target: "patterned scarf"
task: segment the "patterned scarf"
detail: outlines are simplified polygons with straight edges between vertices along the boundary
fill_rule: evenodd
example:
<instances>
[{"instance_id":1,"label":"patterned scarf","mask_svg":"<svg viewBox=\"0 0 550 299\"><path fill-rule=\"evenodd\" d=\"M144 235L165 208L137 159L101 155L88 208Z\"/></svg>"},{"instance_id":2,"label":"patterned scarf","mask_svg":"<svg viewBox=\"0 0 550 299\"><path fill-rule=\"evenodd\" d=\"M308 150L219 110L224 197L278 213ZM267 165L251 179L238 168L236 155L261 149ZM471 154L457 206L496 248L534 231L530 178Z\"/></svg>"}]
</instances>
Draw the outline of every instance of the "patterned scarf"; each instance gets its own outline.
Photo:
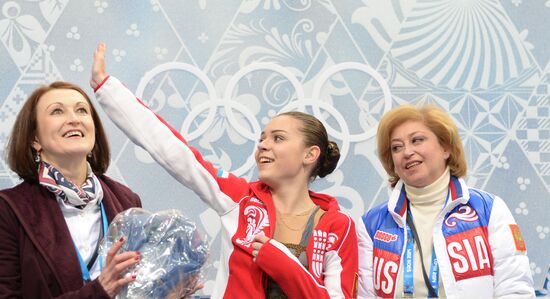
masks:
<instances>
[{"instance_id":1,"label":"patterned scarf","mask_svg":"<svg viewBox=\"0 0 550 299\"><path fill-rule=\"evenodd\" d=\"M79 209L83 209L89 202L97 202L98 205L103 197L103 192L100 184L97 178L91 170L92 169L88 163L88 175L83 185L80 187L64 177L60 171L51 165L43 161L41 161L39 168L39 183L44 186L50 191L55 194L57 198L61 199L65 204L73 206Z\"/></svg>"}]
</instances>

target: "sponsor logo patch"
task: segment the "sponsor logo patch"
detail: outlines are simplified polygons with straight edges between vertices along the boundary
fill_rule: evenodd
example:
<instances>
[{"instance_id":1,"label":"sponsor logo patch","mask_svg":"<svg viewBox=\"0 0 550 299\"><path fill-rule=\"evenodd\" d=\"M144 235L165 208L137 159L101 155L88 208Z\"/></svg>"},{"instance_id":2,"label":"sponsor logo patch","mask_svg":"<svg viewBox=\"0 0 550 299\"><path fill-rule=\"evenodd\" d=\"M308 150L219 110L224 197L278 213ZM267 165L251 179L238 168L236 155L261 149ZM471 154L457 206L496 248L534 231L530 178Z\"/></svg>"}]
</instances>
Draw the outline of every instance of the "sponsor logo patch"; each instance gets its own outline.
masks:
<instances>
[{"instance_id":1,"label":"sponsor logo patch","mask_svg":"<svg viewBox=\"0 0 550 299\"><path fill-rule=\"evenodd\" d=\"M398 236L395 234L388 233L380 230L377 230L375 234L374 239L387 243L391 242L396 241Z\"/></svg>"}]
</instances>

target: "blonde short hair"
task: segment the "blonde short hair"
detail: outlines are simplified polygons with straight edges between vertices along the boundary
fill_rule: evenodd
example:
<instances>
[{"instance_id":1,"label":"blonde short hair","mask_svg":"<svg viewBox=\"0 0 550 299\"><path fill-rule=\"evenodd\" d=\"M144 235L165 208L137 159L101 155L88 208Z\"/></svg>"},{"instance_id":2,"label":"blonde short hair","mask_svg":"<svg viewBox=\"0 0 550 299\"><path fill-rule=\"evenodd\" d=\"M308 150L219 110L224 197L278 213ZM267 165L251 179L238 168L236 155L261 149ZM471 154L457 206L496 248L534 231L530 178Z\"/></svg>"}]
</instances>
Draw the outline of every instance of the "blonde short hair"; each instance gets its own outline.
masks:
<instances>
[{"instance_id":1,"label":"blonde short hair","mask_svg":"<svg viewBox=\"0 0 550 299\"><path fill-rule=\"evenodd\" d=\"M441 146L448 150L450 154L447 164L449 166L451 175L458 177L462 177L466 175L467 171L467 164L465 158L464 150L456 124L446 112L435 106L426 106L418 107L410 105L402 105L391 110L384 114L379 123L377 134L377 143L379 159L389 176L389 181L392 187L398 182L400 178L395 171L391 149L391 135L398 126L408 121L417 121L421 122L425 125L436 135Z\"/></svg>"}]
</instances>

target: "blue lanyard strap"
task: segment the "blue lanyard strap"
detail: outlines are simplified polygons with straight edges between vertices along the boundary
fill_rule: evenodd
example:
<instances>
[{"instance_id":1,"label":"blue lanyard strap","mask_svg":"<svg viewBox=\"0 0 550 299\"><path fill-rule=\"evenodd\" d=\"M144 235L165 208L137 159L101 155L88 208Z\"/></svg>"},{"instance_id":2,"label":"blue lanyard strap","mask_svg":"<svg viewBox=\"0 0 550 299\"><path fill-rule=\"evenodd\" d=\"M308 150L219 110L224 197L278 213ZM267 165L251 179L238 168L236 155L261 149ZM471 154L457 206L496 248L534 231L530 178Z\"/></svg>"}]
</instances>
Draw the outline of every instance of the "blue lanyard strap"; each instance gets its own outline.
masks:
<instances>
[{"instance_id":1,"label":"blue lanyard strap","mask_svg":"<svg viewBox=\"0 0 550 299\"><path fill-rule=\"evenodd\" d=\"M404 280L403 293L404 297L414 297L414 280L413 276L414 272L414 237L410 226L406 223L407 240L405 253L404 255L405 261L403 269L404 273L403 278L404 276L403 282ZM434 247L432 245L432 254L429 278L430 285L431 285L435 292L435 296L432 297L429 293L429 298L438 298L439 273L439 269L436 255ZM410 211L410 205L408 205L407 210L407 217L410 217L412 224L412 214Z\"/></svg>"},{"instance_id":2,"label":"blue lanyard strap","mask_svg":"<svg viewBox=\"0 0 550 299\"><path fill-rule=\"evenodd\" d=\"M410 227L406 224L407 239L405 255L404 272L404 288L403 286L404 297L414 297L413 271L414 267L413 262L414 264L414 241Z\"/></svg>"},{"instance_id":3,"label":"blue lanyard strap","mask_svg":"<svg viewBox=\"0 0 550 299\"><path fill-rule=\"evenodd\" d=\"M89 271L92 267L94 265L87 265L84 261L76 245L74 243L81 270L84 282L86 283L91 281L91 277ZM102 225L102 228L100 228L100 233L103 232L97 242L99 243L101 240L101 236L105 236L107 234L108 228L107 219L104 207L103 202L101 202L100 205ZM99 256L99 262L100 272L102 269L102 258L103 257ZM96 246L96 254L98 250L99 246Z\"/></svg>"}]
</instances>

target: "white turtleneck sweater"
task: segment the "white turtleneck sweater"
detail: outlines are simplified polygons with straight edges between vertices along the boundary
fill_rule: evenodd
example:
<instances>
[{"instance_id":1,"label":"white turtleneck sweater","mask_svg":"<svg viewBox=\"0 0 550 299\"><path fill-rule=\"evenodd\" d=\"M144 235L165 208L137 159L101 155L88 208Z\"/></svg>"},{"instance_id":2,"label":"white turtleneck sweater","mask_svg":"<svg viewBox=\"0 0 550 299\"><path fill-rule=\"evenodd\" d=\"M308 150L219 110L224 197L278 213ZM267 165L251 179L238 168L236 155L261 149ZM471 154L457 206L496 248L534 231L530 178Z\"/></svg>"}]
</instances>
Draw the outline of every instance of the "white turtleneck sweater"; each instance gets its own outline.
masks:
<instances>
[{"instance_id":1,"label":"white turtleneck sweater","mask_svg":"<svg viewBox=\"0 0 550 299\"><path fill-rule=\"evenodd\" d=\"M433 244L433 232L436 219L443 209L448 192L448 188L450 180L450 169L447 167L441 177L431 184L422 188L416 188L405 184L406 195L409 200L414 223L422 249L424 264L428 277L430 272ZM424 281L421 264L420 255L417 244L415 242L414 251L414 262L413 260L414 270L413 276L414 282L414 298L428 297L428 290ZM403 270L397 282L396 297L402 296L403 292ZM439 282L438 298L445 297L442 280L440 275Z\"/></svg>"}]
</instances>

